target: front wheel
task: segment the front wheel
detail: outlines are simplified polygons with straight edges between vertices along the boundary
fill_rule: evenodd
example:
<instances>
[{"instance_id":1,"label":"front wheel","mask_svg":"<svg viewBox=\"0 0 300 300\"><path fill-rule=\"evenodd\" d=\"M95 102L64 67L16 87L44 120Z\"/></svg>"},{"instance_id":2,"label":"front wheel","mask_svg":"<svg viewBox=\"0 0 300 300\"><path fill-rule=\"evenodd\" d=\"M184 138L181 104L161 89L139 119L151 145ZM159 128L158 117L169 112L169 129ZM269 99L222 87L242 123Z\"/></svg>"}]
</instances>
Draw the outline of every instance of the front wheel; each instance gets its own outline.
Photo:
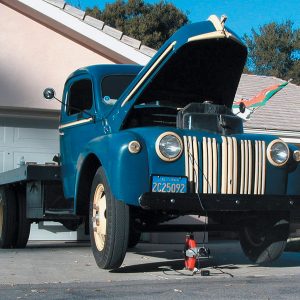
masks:
<instances>
[{"instance_id":1,"label":"front wheel","mask_svg":"<svg viewBox=\"0 0 300 300\"><path fill-rule=\"evenodd\" d=\"M274 218L270 219L267 218L263 219L254 219L250 221L243 225L240 231L240 243L243 251L248 258L253 262L257 264L262 264L270 262L275 260L281 255L284 250L289 234L289 225L288 218Z\"/></svg>"},{"instance_id":2,"label":"front wheel","mask_svg":"<svg viewBox=\"0 0 300 300\"><path fill-rule=\"evenodd\" d=\"M119 267L123 261L127 250L129 227L129 207L124 203L115 199L110 188L103 168L101 166L96 173L92 185L90 200L89 221L91 241L91 244L95 260L100 269L114 269Z\"/></svg>"}]
</instances>

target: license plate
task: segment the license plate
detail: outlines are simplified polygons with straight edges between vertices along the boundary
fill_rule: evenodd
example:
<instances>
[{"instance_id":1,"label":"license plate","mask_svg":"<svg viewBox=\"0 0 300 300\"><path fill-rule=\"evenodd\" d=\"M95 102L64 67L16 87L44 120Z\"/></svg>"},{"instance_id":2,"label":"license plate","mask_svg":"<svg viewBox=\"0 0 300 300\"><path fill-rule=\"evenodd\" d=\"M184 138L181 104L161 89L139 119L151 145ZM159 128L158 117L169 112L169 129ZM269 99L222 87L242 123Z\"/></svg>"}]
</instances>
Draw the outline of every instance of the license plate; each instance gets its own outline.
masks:
<instances>
[{"instance_id":1,"label":"license plate","mask_svg":"<svg viewBox=\"0 0 300 300\"><path fill-rule=\"evenodd\" d=\"M152 176L152 192L169 193L186 193L187 191L187 178L185 177L181 177L161 176Z\"/></svg>"}]
</instances>

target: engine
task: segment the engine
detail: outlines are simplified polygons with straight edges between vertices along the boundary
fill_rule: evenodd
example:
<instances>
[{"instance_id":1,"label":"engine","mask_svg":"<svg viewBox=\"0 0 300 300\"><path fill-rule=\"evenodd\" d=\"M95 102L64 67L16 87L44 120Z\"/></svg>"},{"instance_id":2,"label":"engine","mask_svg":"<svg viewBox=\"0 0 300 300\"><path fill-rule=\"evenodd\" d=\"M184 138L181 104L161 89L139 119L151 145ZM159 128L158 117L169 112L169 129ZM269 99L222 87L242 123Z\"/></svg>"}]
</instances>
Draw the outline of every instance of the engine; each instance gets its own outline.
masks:
<instances>
[{"instance_id":1,"label":"engine","mask_svg":"<svg viewBox=\"0 0 300 300\"><path fill-rule=\"evenodd\" d=\"M234 115L226 106L213 104L209 102L202 103L192 103L183 108L177 115L176 124L177 128L194 130L199 132L199 130L224 135L238 134L243 132L243 126L242 119Z\"/></svg>"}]
</instances>

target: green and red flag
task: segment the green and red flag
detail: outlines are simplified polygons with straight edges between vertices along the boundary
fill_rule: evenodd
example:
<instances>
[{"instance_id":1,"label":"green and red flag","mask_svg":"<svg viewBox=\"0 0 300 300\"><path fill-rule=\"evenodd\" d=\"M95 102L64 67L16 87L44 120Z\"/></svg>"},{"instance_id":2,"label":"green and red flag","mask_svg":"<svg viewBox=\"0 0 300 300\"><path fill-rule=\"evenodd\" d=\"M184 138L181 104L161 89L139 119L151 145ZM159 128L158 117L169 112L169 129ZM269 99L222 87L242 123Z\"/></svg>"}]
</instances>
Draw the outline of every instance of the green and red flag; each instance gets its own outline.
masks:
<instances>
[{"instance_id":1,"label":"green and red flag","mask_svg":"<svg viewBox=\"0 0 300 300\"><path fill-rule=\"evenodd\" d=\"M232 108L238 108L240 103L243 102L247 108L253 108L263 106L267 103L269 99L286 86L291 81L287 81L286 83L280 84L270 86L267 88L258 93L257 95L250 99L245 99L237 100L233 102Z\"/></svg>"}]
</instances>

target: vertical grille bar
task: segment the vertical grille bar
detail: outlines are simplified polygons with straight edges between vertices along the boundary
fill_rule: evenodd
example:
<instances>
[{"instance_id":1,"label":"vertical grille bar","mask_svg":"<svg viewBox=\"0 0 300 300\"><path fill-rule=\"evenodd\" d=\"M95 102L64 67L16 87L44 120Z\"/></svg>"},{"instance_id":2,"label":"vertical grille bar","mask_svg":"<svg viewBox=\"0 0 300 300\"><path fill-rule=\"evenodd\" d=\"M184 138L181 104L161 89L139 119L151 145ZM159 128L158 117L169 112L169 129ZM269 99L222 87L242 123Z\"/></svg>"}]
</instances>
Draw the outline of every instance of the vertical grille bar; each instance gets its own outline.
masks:
<instances>
[{"instance_id":1,"label":"vertical grille bar","mask_svg":"<svg viewBox=\"0 0 300 300\"><path fill-rule=\"evenodd\" d=\"M227 156L227 139L224 137L222 137L222 175L221 192L222 194L226 194L227 192Z\"/></svg>"},{"instance_id":2,"label":"vertical grille bar","mask_svg":"<svg viewBox=\"0 0 300 300\"><path fill-rule=\"evenodd\" d=\"M193 154L193 150L192 137L190 136L188 136L188 152L189 176L190 186L191 192L194 192L194 173L193 166L194 162L193 161L194 159Z\"/></svg>"},{"instance_id":3,"label":"vertical grille bar","mask_svg":"<svg viewBox=\"0 0 300 300\"><path fill-rule=\"evenodd\" d=\"M233 137L232 139L233 143L233 194L237 194L237 177L238 163L237 146L237 142L236 138Z\"/></svg>"},{"instance_id":4,"label":"vertical grille bar","mask_svg":"<svg viewBox=\"0 0 300 300\"><path fill-rule=\"evenodd\" d=\"M242 194L247 194L248 190L249 174L249 155L248 146L248 142L246 139L244 142L245 164L245 166L244 167L245 171L244 186L244 193Z\"/></svg>"},{"instance_id":5,"label":"vertical grille bar","mask_svg":"<svg viewBox=\"0 0 300 300\"><path fill-rule=\"evenodd\" d=\"M264 194L265 192L265 188L266 172L266 144L264 140L262 143L262 181L261 194Z\"/></svg>"},{"instance_id":6,"label":"vertical grille bar","mask_svg":"<svg viewBox=\"0 0 300 300\"><path fill-rule=\"evenodd\" d=\"M195 192L198 193L199 191L199 166L198 149L198 145L197 138L195 137L193 137L193 154L194 162L193 166L194 170L194 174Z\"/></svg>"},{"instance_id":7,"label":"vertical grille bar","mask_svg":"<svg viewBox=\"0 0 300 300\"><path fill-rule=\"evenodd\" d=\"M207 140L204 136L203 139L202 147L203 157L203 163L202 161L203 167L203 193L207 193L208 191L208 162L207 145Z\"/></svg>"},{"instance_id":8,"label":"vertical grille bar","mask_svg":"<svg viewBox=\"0 0 300 300\"><path fill-rule=\"evenodd\" d=\"M240 194L244 194L244 185L245 171L244 167L245 163L244 145L244 141L242 139L241 142L240 146L241 154L241 164L240 162L241 167L241 171L240 175L241 173L240 180Z\"/></svg>"},{"instance_id":9,"label":"vertical grille bar","mask_svg":"<svg viewBox=\"0 0 300 300\"><path fill-rule=\"evenodd\" d=\"M248 159L248 164L249 162L248 167L249 172L248 181L248 192L246 193L251 194L252 184L252 170L253 166L252 159L252 145L250 140L248 140L247 142L248 154L249 152Z\"/></svg>"},{"instance_id":10,"label":"vertical grille bar","mask_svg":"<svg viewBox=\"0 0 300 300\"><path fill-rule=\"evenodd\" d=\"M227 194L232 194L232 190L233 172L233 145L232 140L229 136L227 139L228 151L228 156L227 169L228 173L227 178Z\"/></svg>"},{"instance_id":11,"label":"vertical grille bar","mask_svg":"<svg viewBox=\"0 0 300 300\"><path fill-rule=\"evenodd\" d=\"M212 193L213 191L213 157L212 146L212 142L211 138L208 138L207 140L207 144L208 162L208 193Z\"/></svg>"},{"instance_id":12,"label":"vertical grille bar","mask_svg":"<svg viewBox=\"0 0 300 300\"><path fill-rule=\"evenodd\" d=\"M188 160L189 162L188 151L189 151L188 148L187 137L185 136L183 137L184 143L184 147L185 163L185 176L188 177L188 181L190 181L189 178L189 169L188 166L189 168Z\"/></svg>"},{"instance_id":13,"label":"vertical grille bar","mask_svg":"<svg viewBox=\"0 0 300 300\"><path fill-rule=\"evenodd\" d=\"M258 158L259 160L258 153L258 143L259 142L255 141L255 160L254 177L254 192L252 193L257 194L258 194Z\"/></svg>"},{"instance_id":14,"label":"vertical grille bar","mask_svg":"<svg viewBox=\"0 0 300 300\"><path fill-rule=\"evenodd\" d=\"M257 193L260 194L261 194L261 190L262 176L261 177L262 173L262 142L260 141L258 141L258 186Z\"/></svg>"},{"instance_id":15,"label":"vertical grille bar","mask_svg":"<svg viewBox=\"0 0 300 300\"><path fill-rule=\"evenodd\" d=\"M212 143L213 161L213 174L212 193L217 193L218 185L218 161L217 150L217 146L216 139L214 138L212 139Z\"/></svg>"}]
</instances>

